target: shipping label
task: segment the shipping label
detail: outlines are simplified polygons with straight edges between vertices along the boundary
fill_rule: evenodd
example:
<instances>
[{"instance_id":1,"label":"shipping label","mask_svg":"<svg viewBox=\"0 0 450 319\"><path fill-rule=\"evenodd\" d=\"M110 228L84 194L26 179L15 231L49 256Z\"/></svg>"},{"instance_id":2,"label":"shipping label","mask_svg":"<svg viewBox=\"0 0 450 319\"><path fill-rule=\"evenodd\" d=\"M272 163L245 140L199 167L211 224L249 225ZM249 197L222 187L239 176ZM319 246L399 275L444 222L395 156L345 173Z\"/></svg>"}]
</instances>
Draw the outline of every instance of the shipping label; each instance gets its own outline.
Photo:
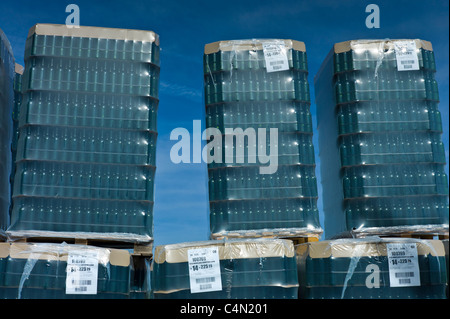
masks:
<instances>
[{"instance_id":1,"label":"shipping label","mask_svg":"<svg viewBox=\"0 0 450 319\"><path fill-rule=\"evenodd\" d=\"M79 251L71 251L68 256L67 264L66 287L66 294L97 294L98 266L98 252L92 251L85 251L81 250Z\"/></svg>"},{"instance_id":2,"label":"shipping label","mask_svg":"<svg viewBox=\"0 0 450 319\"><path fill-rule=\"evenodd\" d=\"M219 258L218 247L205 247L207 248L192 249L188 250L188 260L190 283L190 289L191 293L196 293L212 291L218 291L222 290L221 274Z\"/></svg>"},{"instance_id":3,"label":"shipping label","mask_svg":"<svg viewBox=\"0 0 450 319\"><path fill-rule=\"evenodd\" d=\"M417 251L417 247L416 243L391 243L386 245L389 267L390 287L420 286L420 274Z\"/></svg>"}]
</instances>

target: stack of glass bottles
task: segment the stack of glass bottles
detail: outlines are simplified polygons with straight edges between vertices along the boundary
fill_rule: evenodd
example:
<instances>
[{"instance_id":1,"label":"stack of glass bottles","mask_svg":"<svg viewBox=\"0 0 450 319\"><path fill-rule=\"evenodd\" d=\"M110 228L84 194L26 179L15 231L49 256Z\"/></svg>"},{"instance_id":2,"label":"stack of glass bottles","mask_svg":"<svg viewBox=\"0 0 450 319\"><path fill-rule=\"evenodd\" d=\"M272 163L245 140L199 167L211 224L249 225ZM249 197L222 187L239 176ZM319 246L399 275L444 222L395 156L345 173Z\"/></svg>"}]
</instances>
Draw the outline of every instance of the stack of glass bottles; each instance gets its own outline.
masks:
<instances>
[{"instance_id":1,"label":"stack of glass bottles","mask_svg":"<svg viewBox=\"0 0 450 319\"><path fill-rule=\"evenodd\" d=\"M10 236L28 236L75 237L82 232L83 237L138 242L148 242L153 240L153 195L157 130L156 121L158 101L159 61L159 36L150 31L128 30L90 27L68 28L64 25L37 24L31 29L26 43L25 56L25 70L22 83L23 98L19 114L19 136L17 144L16 166L11 223L8 232Z\"/></svg>"},{"instance_id":2,"label":"stack of glass bottles","mask_svg":"<svg viewBox=\"0 0 450 319\"><path fill-rule=\"evenodd\" d=\"M438 108L439 98L435 74L436 70L431 42L419 40L360 40L337 43L326 59L315 79L315 85L318 113L318 124L325 219L327 235L332 235L348 230L364 233L386 233L417 232L448 233L448 181L444 169L445 161L445 150L441 139L442 129L441 115ZM396 45L407 43L412 48L407 54L417 56L417 70L412 56L408 61L397 59ZM405 62L410 68L401 69Z\"/></svg>"},{"instance_id":3,"label":"stack of glass bottles","mask_svg":"<svg viewBox=\"0 0 450 319\"><path fill-rule=\"evenodd\" d=\"M5 231L9 223L10 193L10 178L12 163L12 144L13 132L12 113L14 101L14 93L13 89L14 85L14 58L11 46L6 36L0 28L0 239L6 236Z\"/></svg>"},{"instance_id":4,"label":"stack of glass bottles","mask_svg":"<svg viewBox=\"0 0 450 319\"><path fill-rule=\"evenodd\" d=\"M447 278L444 246L441 240L423 240L408 238L388 238L369 237L362 239L344 239L330 240L301 244L296 247L299 283L299 299L445 299ZM406 245L416 251L417 256L411 258L407 254L409 261L404 263L405 269L397 263L406 259L396 258L401 254L391 255L387 250L388 245L397 245L400 249L398 253L410 253L407 249L401 250ZM410 267L414 263L418 268Z\"/></svg>"},{"instance_id":5,"label":"stack of glass bottles","mask_svg":"<svg viewBox=\"0 0 450 319\"><path fill-rule=\"evenodd\" d=\"M14 183L15 165L14 165L17 153L17 146L19 131L19 109L21 104L22 98L22 84L23 66L16 63L15 65L14 86L14 101L12 113L13 127L13 134L11 147L12 155L12 165L10 178L11 188L11 195L13 191L12 187ZM12 204L9 209L12 210Z\"/></svg>"},{"instance_id":6,"label":"stack of glass bottles","mask_svg":"<svg viewBox=\"0 0 450 319\"><path fill-rule=\"evenodd\" d=\"M298 281L293 242L289 240L255 238L257 239L229 239L175 244L156 247L152 267L151 277L152 287L152 297L156 299L297 299L298 289ZM189 255L191 250L206 250L208 249L217 249L218 259L221 268L211 277L195 278L195 283L204 284L203 291L193 292L191 276L194 265L190 265ZM208 290L208 284L221 282L221 290ZM208 269L211 264L205 263L203 268Z\"/></svg>"},{"instance_id":7,"label":"stack of glass bottles","mask_svg":"<svg viewBox=\"0 0 450 319\"><path fill-rule=\"evenodd\" d=\"M211 238L253 237L265 234L289 236L300 236L311 234L319 236L322 232L318 217L314 149L312 142L312 127L306 51L303 43L291 40L263 40L254 39L215 42L206 45L204 55L204 79L206 114L206 128L218 132L215 136L223 140L208 155L209 201ZM285 70L269 70L263 47L268 44L273 45L286 54L287 66ZM276 154L276 169L268 173L262 173L263 167L273 165L272 160L264 162L259 156ZM275 128L277 133L277 140L271 140ZM261 132L267 135L257 135Z\"/></svg>"},{"instance_id":8,"label":"stack of glass bottles","mask_svg":"<svg viewBox=\"0 0 450 319\"><path fill-rule=\"evenodd\" d=\"M130 275L132 271L131 258L129 251L82 245L35 243L0 243L0 299L126 299L130 298ZM78 263L83 261L83 254L96 255L98 264L93 263L89 266L97 270L97 278L96 289L93 276L67 281L68 271L68 265L75 265L67 260L69 255L79 258Z\"/></svg>"}]
</instances>

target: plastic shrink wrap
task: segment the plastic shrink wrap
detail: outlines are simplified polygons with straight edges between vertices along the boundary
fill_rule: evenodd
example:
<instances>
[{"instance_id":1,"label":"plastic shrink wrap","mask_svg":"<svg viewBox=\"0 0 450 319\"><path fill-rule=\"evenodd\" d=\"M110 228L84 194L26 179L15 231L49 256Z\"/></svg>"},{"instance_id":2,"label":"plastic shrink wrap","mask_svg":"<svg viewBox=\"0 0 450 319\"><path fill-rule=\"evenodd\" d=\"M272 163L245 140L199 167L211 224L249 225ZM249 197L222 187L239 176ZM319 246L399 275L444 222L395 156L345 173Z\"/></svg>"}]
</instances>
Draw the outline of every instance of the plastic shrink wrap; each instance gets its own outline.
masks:
<instances>
[{"instance_id":1,"label":"plastic shrink wrap","mask_svg":"<svg viewBox=\"0 0 450 319\"><path fill-rule=\"evenodd\" d=\"M12 156L12 164L10 177L11 191L11 195L12 197L13 190L15 171L15 162L17 155L17 147L19 131L19 120L18 122L19 115L19 111L22 99L22 78L24 67L16 63L15 66L14 82L13 86L14 92L14 101L12 113L13 133L11 146ZM12 208L12 205L10 205L10 212Z\"/></svg>"},{"instance_id":2,"label":"plastic shrink wrap","mask_svg":"<svg viewBox=\"0 0 450 319\"><path fill-rule=\"evenodd\" d=\"M82 245L37 243L0 243L0 298L13 299L125 299L130 298L130 275L132 271L131 257L129 252L125 250L113 249Z\"/></svg>"},{"instance_id":3,"label":"plastic shrink wrap","mask_svg":"<svg viewBox=\"0 0 450 319\"><path fill-rule=\"evenodd\" d=\"M12 237L34 236L75 238L79 237L138 242L148 242L153 240L153 209L156 141L157 137L156 117L158 104L159 60L159 36L151 31L129 30L92 27L68 28L64 25L37 24L30 29L25 48L25 69L22 80L22 90L23 94L18 117L18 136L11 219L8 235Z\"/></svg>"},{"instance_id":4,"label":"plastic shrink wrap","mask_svg":"<svg viewBox=\"0 0 450 319\"><path fill-rule=\"evenodd\" d=\"M12 116L14 101L14 79L15 65L13 53L11 46L4 32L0 28L0 117L0 240L6 236L5 232L9 224L10 195L11 191L10 177L12 166L12 153L13 125Z\"/></svg>"},{"instance_id":5,"label":"plastic shrink wrap","mask_svg":"<svg viewBox=\"0 0 450 319\"><path fill-rule=\"evenodd\" d=\"M221 135L207 136L207 140L222 139L214 143L214 151L209 150L208 157L209 218L212 238L254 237L269 234L275 236L300 236L311 235L318 236L322 233L317 206L317 189L311 115L306 50L303 42L277 39L252 39L214 42L206 45L204 53L204 76L206 128ZM270 157L270 153L276 155L276 162L262 160L261 154ZM277 167L272 172L262 173L263 168L272 165ZM277 133L277 139L272 139L275 129ZM267 135L258 135L260 131Z\"/></svg>"},{"instance_id":6,"label":"plastic shrink wrap","mask_svg":"<svg viewBox=\"0 0 450 319\"><path fill-rule=\"evenodd\" d=\"M298 283L293 241L278 239L258 239L229 239L175 244L156 247L151 271L152 295L155 299L292 299L297 299Z\"/></svg>"},{"instance_id":7,"label":"plastic shrink wrap","mask_svg":"<svg viewBox=\"0 0 450 319\"><path fill-rule=\"evenodd\" d=\"M382 238L370 236L362 239L340 239L301 244L296 247L296 251L299 276L299 299L445 299L447 278L446 261L443 242L439 240L425 240L409 238Z\"/></svg>"},{"instance_id":8,"label":"plastic shrink wrap","mask_svg":"<svg viewBox=\"0 0 450 319\"><path fill-rule=\"evenodd\" d=\"M448 180L444 170L445 160L445 150L441 139L442 129L441 115L438 108L439 98L435 74L436 70L431 43L421 40L355 40L335 44L315 78L315 93L316 97L324 212L327 237L349 230L364 234L433 233L448 234L449 211L448 202Z\"/></svg>"}]
</instances>

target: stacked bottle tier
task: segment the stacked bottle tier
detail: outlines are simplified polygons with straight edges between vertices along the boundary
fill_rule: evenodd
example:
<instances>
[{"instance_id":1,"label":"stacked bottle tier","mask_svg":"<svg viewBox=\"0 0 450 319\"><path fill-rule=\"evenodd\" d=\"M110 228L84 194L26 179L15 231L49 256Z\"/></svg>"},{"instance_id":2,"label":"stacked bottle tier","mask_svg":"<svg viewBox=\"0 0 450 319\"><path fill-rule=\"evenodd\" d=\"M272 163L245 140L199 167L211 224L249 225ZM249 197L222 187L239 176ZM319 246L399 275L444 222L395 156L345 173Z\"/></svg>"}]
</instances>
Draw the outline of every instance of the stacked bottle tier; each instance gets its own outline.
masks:
<instances>
[{"instance_id":1,"label":"stacked bottle tier","mask_svg":"<svg viewBox=\"0 0 450 319\"><path fill-rule=\"evenodd\" d=\"M355 133L368 132L405 131L427 131L442 132L442 121L437 102L420 100L404 100L402 101L361 101L353 103L343 104L337 106L338 135L343 135Z\"/></svg>"},{"instance_id":2,"label":"stacked bottle tier","mask_svg":"<svg viewBox=\"0 0 450 319\"><path fill-rule=\"evenodd\" d=\"M380 69L378 70L388 69L392 70L397 69L397 60L395 51L391 50L385 51L384 49L378 50L367 49L362 48L357 50L351 50L344 52L334 54L334 69L336 73L359 70L371 70ZM420 69L424 69L432 71L436 71L434 52L421 48L416 51Z\"/></svg>"},{"instance_id":3,"label":"stacked bottle tier","mask_svg":"<svg viewBox=\"0 0 450 319\"><path fill-rule=\"evenodd\" d=\"M34 160L72 162L109 163L136 165L155 165L156 143L157 133L150 131L146 131L115 129L56 126L29 125L21 127L20 133L22 137L18 146L17 160Z\"/></svg>"},{"instance_id":4,"label":"stacked bottle tier","mask_svg":"<svg viewBox=\"0 0 450 319\"><path fill-rule=\"evenodd\" d=\"M318 258L312 258L308 256L303 262L305 271L299 273L299 299L390 299L441 299L445 298L446 275L445 272L445 257L441 256L423 255L418 255L418 261L420 272L420 286L391 287L388 262L388 256L356 256L353 258L338 257ZM379 283L380 287L371 289L367 285L368 272L366 270L369 265L376 265L380 270L376 272L380 279ZM405 278L410 278L405 274Z\"/></svg>"},{"instance_id":5,"label":"stacked bottle tier","mask_svg":"<svg viewBox=\"0 0 450 319\"><path fill-rule=\"evenodd\" d=\"M430 163L424 164L414 164L382 165L369 165L355 166L347 168L343 171L343 177L344 197L349 199L363 197L417 196L430 195L448 195L448 181L443 165Z\"/></svg>"},{"instance_id":6,"label":"stacked bottle tier","mask_svg":"<svg viewBox=\"0 0 450 319\"><path fill-rule=\"evenodd\" d=\"M317 206L317 198L273 198L269 199L261 198L255 199L230 200L220 201L215 201L210 203L210 217L211 231L214 237L219 235L224 232L230 232L246 230L272 230L276 229L280 232L284 232L288 234L296 233L301 235L305 234L304 228L310 225L318 229L319 221L319 216Z\"/></svg>"},{"instance_id":7,"label":"stacked bottle tier","mask_svg":"<svg viewBox=\"0 0 450 319\"><path fill-rule=\"evenodd\" d=\"M235 167L266 166L271 163L263 164L262 155L268 158L271 154L277 156L277 165L295 165L299 164L308 165L315 165L314 148L312 140L312 134L306 134L299 132L285 132L277 134L276 146L270 134L274 133L266 131L266 136L265 141L261 141L259 137L254 139L246 138L242 135L222 135L221 146L216 146L213 153L220 152L221 161L213 161L207 165L209 169L224 167ZM254 137L258 136L258 132L256 129Z\"/></svg>"},{"instance_id":8,"label":"stacked bottle tier","mask_svg":"<svg viewBox=\"0 0 450 319\"><path fill-rule=\"evenodd\" d=\"M170 298L185 298L194 299L198 298L219 299L236 299L240 298L247 299L257 298L264 299L297 299L298 281L297 282L296 263L294 257L263 257L261 258L250 258L220 259L220 271L222 286L222 290L200 293L190 293L190 285L189 268L187 262L181 263L153 263L152 278L152 288L155 299Z\"/></svg>"},{"instance_id":9,"label":"stacked bottle tier","mask_svg":"<svg viewBox=\"0 0 450 319\"><path fill-rule=\"evenodd\" d=\"M309 86L307 78L308 73L304 71L291 69L290 70L267 73L264 69L251 71L245 70L238 70L231 72L220 72L209 74L204 74L205 100L207 106L216 103L245 101L280 101L295 100L309 102L310 98Z\"/></svg>"},{"instance_id":10,"label":"stacked bottle tier","mask_svg":"<svg viewBox=\"0 0 450 319\"><path fill-rule=\"evenodd\" d=\"M242 70L253 70L266 69L266 62L263 50L258 50L237 50L223 51L221 50L215 53L204 55L204 73L206 74L216 72ZM289 69L292 69L304 71L308 71L307 64L307 59L306 52L290 49L286 51Z\"/></svg>"},{"instance_id":11,"label":"stacked bottle tier","mask_svg":"<svg viewBox=\"0 0 450 319\"><path fill-rule=\"evenodd\" d=\"M71 198L24 196L20 196L13 199L13 209L10 229L18 232L23 231L49 232L84 233L96 233L97 238L102 233L114 234L115 239L129 240L132 234L137 238L151 234L153 229L153 201L132 201L108 199L84 198Z\"/></svg>"},{"instance_id":12,"label":"stacked bottle tier","mask_svg":"<svg viewBox=\"0 0 450 319\"><path fill-rule=\"evenodd\" d=\"M377 70L373 70L339 73L335 75L335 98L337 104L359 101L366 101L389 100L399 101L404 100L422 100L439 101L438 86L434 76L434 72L426 70L408 71L401 72L396 69Z\"/></svg>"},{"instance_id":13,"label":"stacked bottle tier","mask_svg":"<svg viewBox=\"0 0 450 319\"><path fill-rule=\"evenodd\" d=\"M403 131L395 132L389 131L387 132L367 133L353 134L341 136L339 141L341 160L341 166L346 166L380 164L407 163L437 163L446 164L444 144L441 139L441 133L437 133L428 131Z\"/></svg>"},{"instance_id":14,"label":"stacked bottle tier","mask_svg":"<svg viewBox=\"0 0 450 319\"><path fill-rule=\"evenodd\" d=\"M395 227L399 225L409 226L424 225L448 225L449 221L448 211L449 211L448 195L421 195L417 196L377 197L347 200L343 203L346 216L346 221L347 229L354 229L363 225L367 228L374 227Z\"/></svg>"},{"instance_id":15,"label":"stacked bottle tier","mask_svg":"<svg viewBox=\"0 0 450 319\"><path fill-rule=\"evenodd\" d=\"M279 132L293 132L295 131L309 133L313 132L309 102L290 101L262 102L247 101L245 102L224 103L211 105L206 108L206 127L218 128L221 132L225 132L225 128L253 128L256 130L259 128L277 128Z\"/></svg>"},{"instance_id":16,"label":"stacked bottle tier","mask_svg":"<svg viewBox=\"0 0 450 319\"><path fill-rule=\"evenodd\" d=\"M28 78L24 85L24 90L41 90L60 91L85 92L147 96L158 98L159 66L143 62L135 62L115 60L87 59L64 57L32 56L26 59L24 77Z\"/></svg>"},{"instance_id":17,"label":"stacked bottle tier","mask_svg":"<svg viewBox=\"0 0 450 319\"><path fill-rule=\"evenodd\" d=\"M209 180L209 199L211 202L215 201L228 200L274 198L302 198L304 197L313 198L317 197L317 184L314 165L286 165L279 166L276 172L272 174L260 174L259 170L260 166L255 166L220 168L208 169Z\"/></svg>"},{"instance_id":18,"label":"stacked bottle tier","mask_svg":"<svg viewBox=\"0 0 450 319\"><path fill-rule=\"evenodd\" d=\"M147 166L86 163L54 162L47 161L19 161L17 165L14 188L13 207L11 217L11 225L8 230L17 232L24 231L35 231L41 234L45 232L58 232L65 236L70 237L67 233L76 232L90 233L96 237L109 235L112 239L145 241L148 236L152 236L153 228L153 194L155 166Z\"/></svg>"},{"instance_id":19,"label":"stacked bottle tier","mask_svg":"<svg viewBox=\"0 0 450 319\"><path fill-rule=\"evenodd\" d=\"M157 118L158 100L150 97L140 96L94 93L65 92L57 91L27 91L24 96L19 119L19 126L23 126L27 124L90 127L125 129L146 130L157 131Z\"/></svg>"},{"instance_id":20,"label":"stacked bottle tier","mask_svg":"<svg viewBox=\"0 0 450 319\"><path fill-rule=\"evenodd\" d=\"M26 43L25 52L25 56L42 56L65 57L70 57L84 59L121 60L151 63L159 66L160 62L160 52L159 48L155 42L137 41L131 39L127 40L98 38L62 36L39 34L33 34L30 39Z\"/></svg>"},{"instance_id":21,"label":"stacked bottle tier","mask_svg":"<svg viewBox=\"0 0 450 319\"><path fill-rule=\"evenodd\" d=\"M121 299L128 298L130 290L130 268L107 264L99 263L98 266L97 294L66 294L67 261L57 260L35 260L24 258L13 258L9 256L5 258L0 258L0 298L5 299L81 299Z\"/></svg>"},{"instance_id":22,"label":"stacked bottle tier","mask_svg":"<svg viewBox=\"0 0 450 319\"><path fill-rule=\"evenodd\" d=\"M48 161L24 160L16 163L16 172L14 190L14 196L32 196L78 198L113 199L122 200L133 200L144 201L153 199L153 182L155 170L155 166L145 165L124 165L89 163L83 163Z\"/></svg>"}]
</instances>

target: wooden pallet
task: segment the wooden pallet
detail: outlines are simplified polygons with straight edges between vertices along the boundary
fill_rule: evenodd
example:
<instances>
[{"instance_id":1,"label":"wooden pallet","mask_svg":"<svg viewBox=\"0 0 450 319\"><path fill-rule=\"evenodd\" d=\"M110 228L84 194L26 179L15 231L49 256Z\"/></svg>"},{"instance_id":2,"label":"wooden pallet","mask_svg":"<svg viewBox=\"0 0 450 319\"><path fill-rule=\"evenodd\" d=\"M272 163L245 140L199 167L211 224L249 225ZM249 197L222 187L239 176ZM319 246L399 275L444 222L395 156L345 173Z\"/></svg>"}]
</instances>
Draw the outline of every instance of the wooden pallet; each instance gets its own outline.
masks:
<instances>
[{"instance_id":1,"label":"wooden pallet","mask_svg":"<svg viewBox=\"0 0 450 319\"><path fill-rule=\"evenodd\" d=\"M383 234L377 235L381 238L405 238L426 239L431 239L440 240L449 239L449 234L429 233L402 233L394 234L396 233L392 234ZM356 234L356 238L364 238L369 236L370 235Z\"/></svg>"},{"instance_id":2,"label":"wooden pallet","mask_svg":"<svg viewBox=\"0 0 450 319\"><path fill-rule=\"evenodd\" d=\"M153 254L153 242L145 243L137 243L103 239L76 238L50 237L24 237L11 240L8 241L12 242L35 243L47 243L60 244L64 242L68 244L85 245L93 246L103 248L120 249L124 249L129 250L131 254L136 256L151 257Z\"/></svg>"},{"instance_id":3,"label":"wooden pallet","mask_svg":"<svg viewBox=\"0 0 450 319\"><path fill-rule=\"evenodd\" d=\"M292 240L294 245L295 246L301 244L313 242L317 242L319 241L319 237L313 236L309 236L311 237L298 237L286 238L282 238L285 239Z\"/></svg>"},{"instance_id":4,"label":"wooden pallet","mask_svg":"<svg viewBox=\"0 0 450 319\"><path fill-rule=\"evenodd\" d=\"M235 232L231 232L224 235L216 235L212 234L211 239L215 240L232 239L270 238L286 239L294 241L294 245L309 242L314 242L319 240L320 234L318 233L308 233L288 232L269 232L271 231L263 232L253 232L250 231L246 232L241 232L239 233Z\"/></svg>"},{"instance_id":5,"label":"wooden pallet","mask_svg":"<svg viewBox=\"0 0 450 319\"><path fill-rule=\"evenodd\" d=\"M440 240L449 239L449 235L447 234L398 234L400 235L392 236L379 236L383 238L388 237L412 238L421 239L431 239Z\"/></svg>"},{"instance_id":6,"label":"wooden pallet","mask_svg":"<svg viewBox=\"0 0 450 319\"><path fill-rule=\"evenodd\" d=\"M351 231L352 235L356 238L363 238L371 236L386 237L401 237L406 238L429 239L448 239L449 235L449 228L443 225L428 226L403 226L381 227L369 227L361 229L355 229Z\"/></svg>"}]
</instances>

